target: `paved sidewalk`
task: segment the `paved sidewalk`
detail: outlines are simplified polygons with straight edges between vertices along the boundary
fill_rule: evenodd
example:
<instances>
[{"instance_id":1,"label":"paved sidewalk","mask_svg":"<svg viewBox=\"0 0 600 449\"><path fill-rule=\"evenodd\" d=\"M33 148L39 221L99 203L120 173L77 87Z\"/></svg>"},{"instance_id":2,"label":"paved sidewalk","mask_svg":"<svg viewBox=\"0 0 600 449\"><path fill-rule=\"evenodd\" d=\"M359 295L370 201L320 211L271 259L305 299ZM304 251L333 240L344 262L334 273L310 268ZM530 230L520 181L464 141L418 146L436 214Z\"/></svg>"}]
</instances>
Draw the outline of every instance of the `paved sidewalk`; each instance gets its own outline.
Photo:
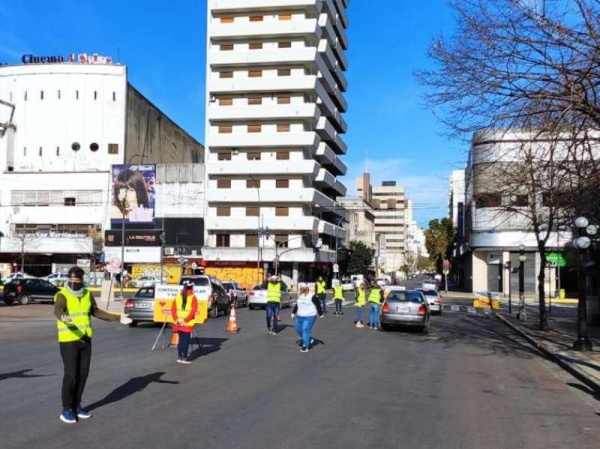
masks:
<instances>
[{"instance_id":1,"label":"paved sidewalk","mask_svg":"<svg viewBox=\"0 0 600 449\"><path fill-rule=\"evenodd\" d=\"M443 289L439 290L443 297L453 298L468 299L474 299L475 294L471 292L455 291L449 290L447 294ZM556 298L552 298L551 301L552 305L568 304L575 305L579 302L576 298L566 298L562 299ZM527 305L531 305L533 306L538 304L538 297L534 295L526 295L525 301ZM518 303L518 292L516 295L513 291L512 300L513 306ZM498 299L503 302L508 302L508 295L503 294L502 293ZM547 298L547 304L551 303Z\"/></svg>"},{"instance_id":2,"label":"paved sidewalk","mask_svg":"<svg viewBox=\"0 0 600 449\"><path fill-rule=\"evenodd\" d=\"M523 321L517 320L515 311L512 316L503 312L495 315L502 321L540 350L545 356L556 363L600 395L600 326L588 326L588 336L593 345L593 350L584 352L572 350L572 346L577 334L577 309L572 307L554 307L549 319L549 331L543 332L538 329L539 321L537 310L531 307L527 307L527 320Z\"/></svg>"}]
</instances>

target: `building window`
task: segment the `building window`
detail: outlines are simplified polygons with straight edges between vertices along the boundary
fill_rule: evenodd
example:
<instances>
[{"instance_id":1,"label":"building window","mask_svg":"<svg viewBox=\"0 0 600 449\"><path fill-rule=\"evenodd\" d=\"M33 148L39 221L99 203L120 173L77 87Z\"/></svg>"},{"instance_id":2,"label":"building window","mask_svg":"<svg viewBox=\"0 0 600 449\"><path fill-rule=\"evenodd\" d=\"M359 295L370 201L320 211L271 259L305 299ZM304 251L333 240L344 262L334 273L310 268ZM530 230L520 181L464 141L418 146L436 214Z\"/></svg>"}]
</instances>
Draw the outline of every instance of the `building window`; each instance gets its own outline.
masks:
<instances>
[{"instance_id":1,"label":"building window","mask_svg":"<svg viewBox=\"0 0 600 449\"><path fill-rule=\"evenodd\" d=\"M247 125L247 132L250 133L260 133L261 131L261 125L259 124L250 124L252 125Z\"/></svg>"},{"instance_id":2,"label":"building window","mask_svg":"<svg viewBox=\"0 0 600 449\"><path fill-rule=\"evenodd\" d=\"M281 77L291 76L291 69L278 69L278 76Z\"/></svg>"},{"instance_id":3,"label":"building window","mask_svg":"<svg viewBox=\"0 0 600 449\"><path fill-rule=\"evenodd\" d=\"M248 152L247 153L247 160L260 160L261 158L261 152L259 151L250 151Z\"/></svg>"},{"instance_id":4,"label":"building window","mask_svg":"<svg viewBox=\"0 0 600 449\"><path fill-rule=\"evenodd\" d=\"M387 208L390 209L396 209L397 207L397 201L394 199L388 199L387 202Z\"/></svg>"},{"instance_id":5,"label":"building window","mask_svg":"<svg viewBox=\"0 0 600 449\"><path fill-rule=\"evenodd\" d=\"M291 48L291 42L289 41L285 41L283 42L279 42L278 44L278 48L283 49L287 48Z\"/></svg>"},{"instance_id":6,"label":"building window","mask_svg":"<svg viewBox=\"0 0 600 449\"><path fill-rule=\"evenodd\" d=\"M276 234L274 237L274 239L279 248L288 248L288 241L289 239L287 235Z\"/></svg>"},{"instance_id":7,"label":"building window","mask_svg":"<svg viewBox=\"0 0 600 449\"><path fill-rule=\"evenodd\" d=\"M515 207L527 207L528 205L528 196L526 195L518 195L514 196L511 202L512 203L511 205Z\"/></svg>"},{"instance_id":8,"label":"building window","mask_svg":"<svg viewBox=\"0 0 600 449\"><path fill-rule=\"evenodd\" d=\"M250 179L246 180L246 187L249 188L260 188L261 184L260 180L254 179Z\"/></svg>"},{"instance_id":9,"label":"building window","mask_svg":"<svg viewBox=\"0 0 600 449\"><path fill-rule=\"evenodd\" d=\"M279 14L279 20L282 21L287 21L292 20L292 14L290 13L288 14Z\"/></svg>"},{"instance_id":10,"label":"building window","mask_svg":"<svg viewBox=\"0 0 600 449\"><path fill-rule=\"evenodd\" d=\"M290 158L290 152L288 151L278 151L276 154L276 160L289 160Z\"/></svg>"},{"instance_id":11,"label":"building window","mask_svg":"<svg viewBox=\"0 0 600 449\"><path fill-rule=\"evenodd\" d=\"M231 97L228 97L224 98L219 98L219 105L222 106L230 106L233 104L233 100Z\"/></svg>"},{"instance_id":12,"label":"building window","mask_svg":"<svg viewBox=\"0 0 600 449\"><path fill-rule=\"evenodd\" d=\"M221 179L217 180L217 188L220 189L230 189L231 187L231 180L228 180Z\"/></svg>"},{"instance_id":13,"label":"building window","mask_svg":"<svg viewBox=\"0 0 600 449\"><path fill-rule=\"evenodd\" d=\"M216 208L217 214L217 216L224 216L222 217L228 216L226 217L231 216L231 207L225 206L221 206Z\"/></svg>"},{"instance_id":14,"label":"building window","mask_svg":"<svg viewBox=\"0 0 600 449\"><path fill-rule=\"evenodd\" d=\"M291 102L291 97L287 96L278 96L277 99L277 104L290 104Z\"/></svg>"},{"instance_id":15,"label":"building window","mask_svg":"<svg viewBox=\"0 0 600 449\"><path fill-rule=\"evenodd\" d=\"M245 247L252 247L256 248L260 245L258 245L259 240L258 239L258 235L252 234L247 234L245 237Z\"/></svg>"},{"instance_id":16,"label":"building window","mask_svg":"<svg viewBox=\"0 0 600 449\"><path fill-rule=\"evenodd\" d=\"M258 50L263 48L263 43L261 42L251 42L249 45L249 49L252 50Z\"/></svg>"},{"instance_id":17,"label":"building window","mask_svg":"<svg viewBox=\"0 0 600 449\"><path fill-rule=\"evenodd\" d=\"M246 207L246 216L255 216L255 217L259 216L260 212L260 208L258 207Z\"/></svg>"},{"instance_id":18,"label":"building window","mask_svg":"<svg viewBox=\"0 0 600 449\"><path fill-rule=\"evenodd\" d=\"M234 48L233 44L221 44L220 47L220 51L232 51Z\"/></svg>"},{"instance_id":19,"label":"building window","mask_svg":"<svg viewBox=\"0 0 600 449\"><path fill-rule=\"evenodd\" d=\"M75 206L76 204L76 198L74 197L65 197L64 200L64 206Z\"/></svg>"},{"instance_id":20,"label":"building window","mask_svg":"<svg viewBox=\"0 0 600 449\"><path fill-rule=\"evenodd\" d=\"M220 23L234 23L234 17L221 17L220 19Z\"/></svg>"},{"instance_id":21,"label":"building window","mask_svg":"<svg viewBox=\"0 0 600 449\"><path fill-rule=\"evenodd\" d=\"M290 132L290 124L277 124L277 132Z\"/></svg>"},{"instance_id":22,"label":"building window","mask_svg":"<svg viewBox=\"0 0 600 449\"><path fill-rule=\"evenodd\" d=\"M287 179L280 179L276 180L276 188L289 188L289 180Z\"/></svg>"},{"instance_id":23,"label":"building window","mask_svg":"<svg viewBox=\"0 0 600 449\"><path fill-rule=\"evenodd\" d=\"M111 143L113 144L108 144L108 154L119 154L119 144Z\"/></svg>"},{"instance_id":24,"label":"building window","mask_svg":"<svg viewBox=\"0 0 600 449\"><path fill-rule=\"evenodd\" d=\"M249 72L248 70L248 75L250 78L257 77L262 77L262 70L250 70Z\"/></svg>"},{"instance_id":25,"label":"building window","mask_svg":"<svg viewBox=\"0 0 600 449\"><path fill-rule=\"evenodd\" d=\"M40 91L40 99L43 100L44 100L44 91Z\"/></svg>"},{"instance_id":26,"label":"building window","mask_svg":"<svg viewBox=\"0 0 600 449\"><path fill-rule=\"evenodd\" d=\"M41 146L40 148L39 146L39 151L38 155L41 156L42 156L43 151Z\"/></svg>"},{"instance_id":27,"label":"building window","mask_svg":"<svg viewBox=\"0 0 600 449\"><path fill-rule=\"evenodd\" d=\"M115 102L116 100L116 92L112 92L112 101Z\"/></svg>"},{"instance_id":28,"label":"building window","mask_svg":"<svg viewBox=\"0 0 600 449\"><path fill-rule=\"evenodd\" d=\"M224 152L219 152L217 155L217 159L220 161L228 161L232 160L232 155L230 151L222 151Z\"/></svg>"},{"instance_id":29,"label":"building window","mask_svg":"<svg viewBox=\"0 0 600 449\"><path fill-rule=\"evenodd\" d=\"M264 18L263 17L262 15L253 15L255 16L250 16L249 21L252 22L262 22Z\"/></svg>"},{"instance_id":30,"label":"building window","mask_svg":"<svg viewBox=\"0 0 600 449\"><path fill-rule=\"evenodd\" d=\"M230 235L228 234L216 234L216 246L219 247L230 247Z\"/></svg>"},{"instance_id":31,"label":"building window","mask_svg":"<svg viewBox=\"0 0 600 449\"><path fill-rule=\"evenodd\" d=\"M275 210L275 215L279 217L286 216L290 215L289 214L289 208L287 207L276 207Z\"/></svg>"},{"instance_id":32,"label":"building window","mask_svg":"<svg viewBox=\"0 0 600 449\"><path fill-rule=\"evenodd\" d=\"M261 105L262 103L262 97L249 97L248 100L248 105Z\"/></svg>"},{"instance_id":33,"label":"building window","mask_svg":"<svg viewBox=\"0 0 600 449\"><path fill-rule=\"evenodd\" d=\"M229 78L233 78L233 71L222 71L220 72L219 73L219 78L224 79Z\"/></svg>"},{"instance_id":34,"label":"building window","mask_svg":"<svg viewBox=\"0 0 600 449\"><path fill-rule=\"evenodd\" d=\"M219 125L218 129L218 133L221 134L231 134L232 132L232 125Z\"/></svg>"},{"instance_id":35,"label":"building window","mask_svg":"<svg viewBox=\"0 0 600 449\"><path fill-rule=\"evenodd\" d=\"M476 207L480 208L495 207L501 207L501 195L497 193L481 193L476 195L475 196L475 201Z\"/></svg>"}]
</instances>

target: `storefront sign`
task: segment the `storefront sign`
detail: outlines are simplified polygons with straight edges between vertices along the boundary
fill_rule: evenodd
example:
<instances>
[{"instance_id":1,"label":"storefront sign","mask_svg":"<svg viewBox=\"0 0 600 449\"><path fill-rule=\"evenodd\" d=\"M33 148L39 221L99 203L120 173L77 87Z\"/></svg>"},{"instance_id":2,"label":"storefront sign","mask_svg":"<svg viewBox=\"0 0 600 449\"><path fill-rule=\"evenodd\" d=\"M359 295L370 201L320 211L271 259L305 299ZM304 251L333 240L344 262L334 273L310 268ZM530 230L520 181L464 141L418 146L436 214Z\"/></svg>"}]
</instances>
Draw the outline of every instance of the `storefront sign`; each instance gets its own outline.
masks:
<instances>
[{"instance_id":1,"label":"storefront sign","mask_svg":"<svg viewBox=\"0 0 600 449\"><path fill-rule=\"evenodd\" d=\"M161 241L160 236L162 232L161 230L125 230L125 247L161 247ZM122 246L122 230L105 230L105 246L109 247Z\"/></svg>"},{"instance_id":2,"label":"storefront sign","mask_svg":"<svg viewBox=\"0 0 600 449\"><path fill-rule=\"evenodd\" d=\"M102 56L95 53L91 54L83 53L78 54L72 53L66 56L59 55L45 56L38 56L31 54L26 54L22 56L21 60L23 64L33 64L56 63L69 63L92 64L113 64L112 57L108 56Z\"/></svg>"}]
</instances>

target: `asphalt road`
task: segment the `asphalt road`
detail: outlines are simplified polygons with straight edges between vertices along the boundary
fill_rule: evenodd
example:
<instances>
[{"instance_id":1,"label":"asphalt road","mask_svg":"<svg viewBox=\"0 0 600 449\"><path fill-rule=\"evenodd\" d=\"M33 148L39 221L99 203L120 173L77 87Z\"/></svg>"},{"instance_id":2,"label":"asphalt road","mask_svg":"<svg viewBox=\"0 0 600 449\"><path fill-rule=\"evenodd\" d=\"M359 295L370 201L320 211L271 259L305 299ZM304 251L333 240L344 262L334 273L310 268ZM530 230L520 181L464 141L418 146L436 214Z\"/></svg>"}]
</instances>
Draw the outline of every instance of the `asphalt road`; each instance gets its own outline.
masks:
<instances>
[{"instance_id":1,"label":"asphalt road","mask_svg":"<svg viewBox=\"0 0 600 449\"><path fill-rule=\"evenodd\" d=\"M432 332L427 337L411 331L380 332L353 327L353 307L340 317L329 314L317 322L313 334L318 343L309 354L300 354L287 309L282 313L284 329L276 336L267 335L263 311L238 310L239 334L226 334L227 317L212 319L197 329L204 349L190 366L175 364L176 354L173 348L149 350L161 329L148 324L134 328L96 321L92 370L84 398L95 417L71 426L59 422L62 368L49 304L0 308L0 448L63 448L74 443L89 448L260 448L319 449L371 447L376 448L528 448L598 448L600 437L600 404L586 388L550 363L498 321L481 314L448 311L433 319ZM465 303L446 298L447 306Z\"/></svg>"}]
</instances>

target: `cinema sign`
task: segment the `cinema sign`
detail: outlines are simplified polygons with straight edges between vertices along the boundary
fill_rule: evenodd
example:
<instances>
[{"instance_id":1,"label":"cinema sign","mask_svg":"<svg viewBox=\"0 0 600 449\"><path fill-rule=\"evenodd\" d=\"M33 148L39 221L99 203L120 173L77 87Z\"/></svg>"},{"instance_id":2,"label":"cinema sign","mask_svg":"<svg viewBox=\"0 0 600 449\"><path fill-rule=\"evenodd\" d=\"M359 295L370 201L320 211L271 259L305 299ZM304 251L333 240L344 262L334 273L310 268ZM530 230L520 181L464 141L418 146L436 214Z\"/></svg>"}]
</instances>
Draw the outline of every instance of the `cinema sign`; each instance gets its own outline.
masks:
<instances>
[{"instance_id":1,"label":"cinema sign","mask_svg":"<svg viewBox=\"0 0 600 449\"><path fill-rule=\"evenodd\" d=\"M66 56L59 55L43 56L38 56L31 54L26 54L22 56L21 60L23 64L32 64L55 63L69 63L92 64L112 64L113 62L112 57L108 56L102 56L95 53L91 54L83 53L78 54L72 53Z\"/></svg>"}]
</instances>

